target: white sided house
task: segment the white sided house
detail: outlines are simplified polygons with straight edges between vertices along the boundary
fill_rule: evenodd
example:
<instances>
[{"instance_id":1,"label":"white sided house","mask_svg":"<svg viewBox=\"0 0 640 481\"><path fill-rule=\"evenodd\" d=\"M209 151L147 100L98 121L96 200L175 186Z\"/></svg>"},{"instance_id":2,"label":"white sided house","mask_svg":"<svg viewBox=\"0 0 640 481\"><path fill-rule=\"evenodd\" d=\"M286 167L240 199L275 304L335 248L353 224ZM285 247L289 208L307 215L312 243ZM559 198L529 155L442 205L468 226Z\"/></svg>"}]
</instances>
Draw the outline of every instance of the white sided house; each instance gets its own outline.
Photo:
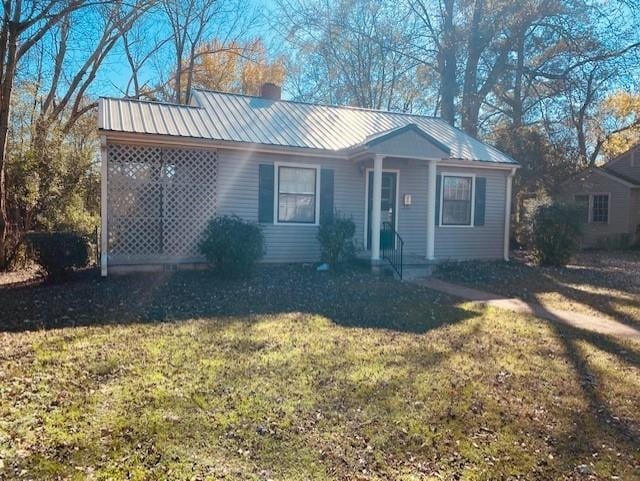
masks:
<instances>
[{"instance_id":1,"label":"white sided house","mask_svg":"<svg viewBox=\"0 0 640 481\"><path fill-rule=\"evenodd\" d=\"M205 261L196 249L206 223L215 216L234 214L261 225L265 240L265 263L319 262L321 249L316 238L319 224L337 213L354 219L360 251L375 264L391 262L397 270L400 248L404 259L421 259L426 262L453 259L508 259L511 183L518 164L507 156L437 118L356 108L320 105L280 100L279 88L266 83L261 97L195 90L189 106L111 98L100 98L98 118L102 160L102 272L199 264Z\"/></svg>"}]
</instances>

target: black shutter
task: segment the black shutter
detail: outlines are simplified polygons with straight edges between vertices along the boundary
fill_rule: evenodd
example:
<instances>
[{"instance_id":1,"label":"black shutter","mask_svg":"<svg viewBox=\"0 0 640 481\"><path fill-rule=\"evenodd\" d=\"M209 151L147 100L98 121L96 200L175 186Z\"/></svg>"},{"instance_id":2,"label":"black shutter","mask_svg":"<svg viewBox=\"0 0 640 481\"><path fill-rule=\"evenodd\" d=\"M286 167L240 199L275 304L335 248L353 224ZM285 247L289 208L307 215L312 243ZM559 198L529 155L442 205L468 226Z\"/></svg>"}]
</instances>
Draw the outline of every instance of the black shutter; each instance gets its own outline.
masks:
<instances>
[{"instance_id":1,"label":"black shutter","mask_svg":"<svg viewBox=\"0 0 640 481\"><path fill-rule=\"evenodd\" d=\"M440 212L441 192L442 176L437 174L436 179L436 212L435 217L436 215L435 224L436 226L440 225Z\"/></svg>"},{"instance_id":2,"label":"black shutter","mask_svg":"<svg viewBox=\"0 0 640 481\"><path fill-rule=\"evenodd\" d=\"M319 216L320 223L327 223L332 221L334 212L334 170L330 169L321 169L320 186L320 218Z\"/></svg>"},{"instance_id":3,"label":"black shutter","mask_svg":"<svg viewBox=\"0 0 640 481\"><path fill-rule=\"evenodd\" d=\"M270 164L259 164L259 194L258 217L258 221L261 223L273 223L274 217L274 166Z\"/></svg>"},{"instance_id":4,"label":"black shutter","mask_svg":"<svg viewBox=\"0 0 640 481\"><path fill-rule=\"evenodd\" d=\"M476 177L475 194L475 199L474 222L474 226L483 226L485 223L486 197L486 178L480 177Z\"/></svg>"}]
</instances>

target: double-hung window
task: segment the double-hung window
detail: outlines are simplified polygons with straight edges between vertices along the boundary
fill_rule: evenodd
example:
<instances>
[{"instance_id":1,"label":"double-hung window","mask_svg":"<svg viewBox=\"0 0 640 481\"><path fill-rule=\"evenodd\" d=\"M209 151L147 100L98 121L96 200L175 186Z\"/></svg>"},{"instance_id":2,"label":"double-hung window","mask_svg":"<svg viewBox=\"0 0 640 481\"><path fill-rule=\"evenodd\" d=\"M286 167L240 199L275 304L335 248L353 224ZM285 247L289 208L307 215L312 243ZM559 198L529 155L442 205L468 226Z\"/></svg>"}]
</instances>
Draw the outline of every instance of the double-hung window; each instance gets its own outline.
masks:
<instances>
[{"instance_id":1,"label":"double-hung window","mask_svg":"<svg viewBox=\"0 0 640 481\"><path fill-rule=\"evenodd\" d=\"M578 194L574 196L575 202L579 206L581 213L581 219L586 223L605 224L609 222L609 205L610 201L609 194Z\"/></svg>"},{"instance_id":2,"label":"double-hung window","mask_svg":"<svg viewBox=\"0 0 640 481\"><path fill-rule=\"evenodd\" d=\"M597 194L592 196L591 217L591 223L608 223L609 219L609 194Z\"/></svg>"},{"instance_id":3,"label":"double-hung window","mask_svg":"<svg viewBox=\"0 0 640 481\"><path fill-rule=\"evenodd\" d=\"M441 225L448 226L472 226L473 197L473 177L467 176L444 175L442 178L442 208Z\"/></svg>"},{"instance_id":4,"label":"double-hung window","mask_svg":"<svg viewBox=\"0 0 640 481\"><path fill-rule=\"evenodd\" d=\"M277 165L276 183L277 203L277 223L317 224L317 195L319 175L318 168L314 167L287 165Z\"/></svg>"}]
</instances>

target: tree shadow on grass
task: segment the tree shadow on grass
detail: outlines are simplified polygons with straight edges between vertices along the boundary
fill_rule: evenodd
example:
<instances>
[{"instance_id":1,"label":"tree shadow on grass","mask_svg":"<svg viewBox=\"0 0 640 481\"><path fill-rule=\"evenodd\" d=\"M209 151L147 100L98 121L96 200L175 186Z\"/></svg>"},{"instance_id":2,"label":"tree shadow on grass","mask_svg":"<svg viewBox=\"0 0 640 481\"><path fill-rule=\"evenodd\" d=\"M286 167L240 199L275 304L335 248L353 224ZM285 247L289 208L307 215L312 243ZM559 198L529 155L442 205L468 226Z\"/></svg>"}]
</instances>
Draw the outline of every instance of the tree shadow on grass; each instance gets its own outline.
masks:
<instances>
[{"instance_id":1,"label":"tree shadow on grass","mask_svg":"<svg viewBox=\"0 0 640 481\"><path fill-rule=\"evenodd\" d=\"M594 429L599 433L606 433L617 443L633 452L640 452L640 420L625 418L615 413L602 392L603 383L590 364L588 357L580 346L583 342L614 357L621 364L627 364L636 368L640 367L640 349L634 344L622 344L614 338L567 325L560 320L549 320L548 322L561 344L567 359L576 376L588 407L587 411L577 414L572 422L573 430L557 441L558 452L569 458L574 465L582 464L589 459L593 459L593 454L602 448L602 438L589 430ZM554 315L547 311L545 315L552 319Z\"/></svg>"},{"instance_id":2,"label":"tree shadow on grass","mask_svg":"<svg viewBox=\"0 0 640 481\"><path fill-rule=\"evenodd\" d=\"M634 328L640 328L640 283L633 274L640 271L640 258L624 259L629 265L625 271L618 258L623 254L610 254L610 263L594 260L590 266L586 258L581 257L578 265L562 268L537 267L518 262L467 262L453 263L441 266L436 275L448 281L455 282L490 291L504 297L516 297L528 302L542 302L544 295L551 293L559 294L569 301L585 305L593 311L613 318ZM627 294L623 296L612 291L620 291ZM625 308L635 312L632 314L625 312Z\"/></svg>"},{"instance_id":3,"label":"tree shadow on grass","mask_svg":"<svg viewBox=\"0 0 640 481\"><path fill-rule=\"evenodd\" d=\"M344 327L384 329L402 332L423 333L447 323L455 323L473 317L474 313L455 307L440 296L413 285L375 276L363 269L339 273L318 273L314 269L292 266L261 266L252 278L247 280L223 280L207 271L185 271L115 276L102 280L96 271L83 272L70 282L54 285L40 283L0 288L0 331L18 332L28 330L65 327L176 321L190 319L232 316L244 318L293 312L301 312L321 315Z\"/></svg>"}]
</instances>

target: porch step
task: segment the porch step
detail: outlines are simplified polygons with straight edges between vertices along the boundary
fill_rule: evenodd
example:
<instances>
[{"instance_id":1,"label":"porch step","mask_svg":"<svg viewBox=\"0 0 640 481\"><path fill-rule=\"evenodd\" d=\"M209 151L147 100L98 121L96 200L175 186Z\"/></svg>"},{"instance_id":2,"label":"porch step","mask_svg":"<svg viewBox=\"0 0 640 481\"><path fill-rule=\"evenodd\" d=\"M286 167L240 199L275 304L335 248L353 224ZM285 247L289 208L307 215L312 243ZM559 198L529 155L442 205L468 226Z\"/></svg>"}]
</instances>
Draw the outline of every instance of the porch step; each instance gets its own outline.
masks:
<instances>
[{"instance_id":1,"label":"porch step","mask_svg":"<svg viewBox=\"0 0 640 481\"><path fill-rule=\"evenodd\" d=\"M411 281L419 279L428 278L432 276L434 265L430 264L411 265L403 264L403 281ZM399 276L391 266L386 261L381 266L381 270L387 275L392 276L399 280Z\"/></svg>"}]
</instances>

